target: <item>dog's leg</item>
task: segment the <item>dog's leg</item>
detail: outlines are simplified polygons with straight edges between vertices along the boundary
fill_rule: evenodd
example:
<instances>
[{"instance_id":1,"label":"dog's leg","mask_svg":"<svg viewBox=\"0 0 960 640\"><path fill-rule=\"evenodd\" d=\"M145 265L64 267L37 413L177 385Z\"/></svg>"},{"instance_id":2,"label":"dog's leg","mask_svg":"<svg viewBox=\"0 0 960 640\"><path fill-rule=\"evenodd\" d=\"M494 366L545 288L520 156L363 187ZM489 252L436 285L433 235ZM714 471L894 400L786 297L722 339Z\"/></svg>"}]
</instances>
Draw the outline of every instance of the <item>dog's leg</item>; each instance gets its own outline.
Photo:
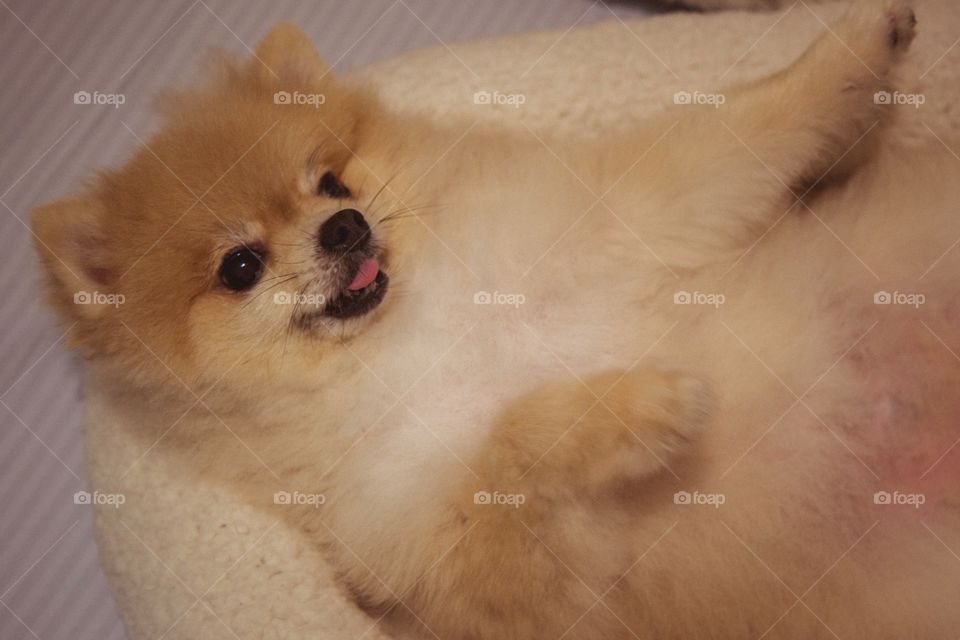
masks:
<instances>
[{"instance_id":1,"label":"dog's leg","mask_svg":"<svg viewBox=\"0 0 960 640\"><path fill-rule=\"evenodd\" d=\"M612 371L587 377L583 383L559 382L542 386L511 405L497 423L489 446L479 457L481 482L507 483L522 490L546 495L558 488L563 496L572 491L601 487L613 480L650 475L658 472L695 437L707 418L710 396L705 383L699 378L681 373L647 368L626 372Z\"/></svg>"},{"instance_id":2,"label":"dog's leg","mask_svg":"<svg viewBox=\"0 0 960 640\"><path fill-rule=\"evenodd\" d=\"M588 389L575 382L547 385L521 398L506 410L492 432L488 445L470 462L478 477L470 476L445 504L446 516L432 533L433 566L421 568L426 572L394 610L404 616L411 611L439 637L494 639L561 637L596 600L592 593L601 593L636 560L637 523L626 516L614 496L623 483L667 472L668 464L687 449L703 427L709 412L710 397L705 384L696 377L656 370L606 373L585 379ZM630 637L621 624L602 607L581 622L569 638Z\"/></svg>"},{"instance_id":3,"label":"dog's leg","mask_svg":"<svg viewBox=\"0 0 960 640\"><path fill-rule=\"evenodd\" d=\"M914 39L915 16L905 0L866 0L859 3L815 41L799 60L782 72L761 81L724 93L691 93L689 103L676 106L655 121L640 139L616 145L609 162L632 167L610 190L612 202L642 209L638 224L662 239L662 252L678 265L691 266L714 257L709 248L721 249L749 242L815 185L847 173L860 162L893 110L882 97L891 90L893 68ZM613 180L619 175L615 167L606 172ZM634 158L653 146L639 162Z\"/></svg>"}]
</instances>

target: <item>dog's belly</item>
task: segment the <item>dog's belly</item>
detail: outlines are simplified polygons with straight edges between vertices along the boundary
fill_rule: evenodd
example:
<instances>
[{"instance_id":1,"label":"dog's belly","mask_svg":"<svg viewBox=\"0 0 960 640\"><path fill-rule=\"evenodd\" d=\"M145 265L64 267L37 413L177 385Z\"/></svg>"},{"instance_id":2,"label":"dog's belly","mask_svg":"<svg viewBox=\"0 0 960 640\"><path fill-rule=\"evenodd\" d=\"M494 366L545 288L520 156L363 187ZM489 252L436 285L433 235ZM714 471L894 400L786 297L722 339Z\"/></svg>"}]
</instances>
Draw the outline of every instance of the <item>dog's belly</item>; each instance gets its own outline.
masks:
<instances>
[{"instance_id":1,"label":"dog's belly","mask_svg":"<svg viewBox=\"0 0 960 640\"><path fill-rule=\"evenodd\" d=\"M952 329L948 300L930 300L922 310L873 305L866 293L872 289L836 292L836 281L800 260L764 261L722 282L676 277L657 260L657 255L627 228L630 219L618 219L605 210L572 207L549 218L531 202L526 223L539 230L535 253L511 244L495 261L485 255L482 263L497 265L494 270L469 274L456 256L465 248L447 240L454 252L440 252L439 263L423 266L434 282L438 273L447 274L437 293L436 326L449 329L429 333L432 350L411 342L409 363L420 357L424 368L438 361L419 389L423 413L448 430L448 442L475 441L506 402L547 381L563 378L574 384L592 372L638 366L661 366L701 373L717 386L722 401L716 426L705 441L710 474L730 476L766 454L779 461L803 452L811 457L798 462L806 472L841 483L882 479L893 486L921 480L932 487L939 477L957 468L960 446L949 449L960 436L960 402L951 399L960 377L960 362L950 350L960 351L960 335ZM782 234L796 244L823 244L827 261L844 257L829 237L809 238L801 229ZM777 451L780 421L806 426L794 428ZM701 294L701 304L675 304L675 294ZM771 236L775 256L780 239Z\"/></svg>"}]
</instances>

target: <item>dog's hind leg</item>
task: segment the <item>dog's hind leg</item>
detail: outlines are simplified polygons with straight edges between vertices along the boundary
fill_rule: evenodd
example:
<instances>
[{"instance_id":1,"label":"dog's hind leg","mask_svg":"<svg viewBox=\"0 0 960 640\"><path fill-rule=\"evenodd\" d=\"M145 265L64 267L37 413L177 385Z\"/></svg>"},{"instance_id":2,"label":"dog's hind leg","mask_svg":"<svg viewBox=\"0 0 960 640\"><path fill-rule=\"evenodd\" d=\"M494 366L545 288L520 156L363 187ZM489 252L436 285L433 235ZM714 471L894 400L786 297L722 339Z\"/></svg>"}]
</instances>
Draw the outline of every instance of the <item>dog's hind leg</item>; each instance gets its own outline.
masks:
<instances>
[{"instance_id":1,"label":"dog's hind leg","mask_svg":"<svg viewBox=\"0 0 960 640\"><path fill-rule=\"evenodd\" d=\"M639 135L609 145L603 154L610 183L605 186L611 206L641 211L635 218L641 236L645 230L664 259L680 266L696 266L716 256L709 249L721 250L747 244L814 187L849 173L865 157L894 110L889 100L895 66L913 39L916 20L907 3L901 0L862 1L817 39L801 57L786 70L749 85L718 93L680 93L675 100L680 103L649 123Z\"/></svg>"}]
</instances>

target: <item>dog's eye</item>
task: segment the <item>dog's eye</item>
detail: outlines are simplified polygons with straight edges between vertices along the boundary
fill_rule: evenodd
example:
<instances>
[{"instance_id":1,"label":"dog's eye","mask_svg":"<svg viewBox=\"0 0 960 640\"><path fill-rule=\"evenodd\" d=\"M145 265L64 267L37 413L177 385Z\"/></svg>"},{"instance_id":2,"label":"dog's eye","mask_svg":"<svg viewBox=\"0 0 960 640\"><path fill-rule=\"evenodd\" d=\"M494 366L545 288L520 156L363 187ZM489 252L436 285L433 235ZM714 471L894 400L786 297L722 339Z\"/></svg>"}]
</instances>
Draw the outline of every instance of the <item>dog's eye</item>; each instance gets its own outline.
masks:
<instances>
[{"instance_id":1,"label":"dog's eye","mask_svg":"<svg viewBox=\"0 0 960 640\"><path fill-rule=\"evenodd\" d=\"M263 263L261 255L248 247L238 247L225 256L220 269L220 277L225 286L234 291L244 291L256 284L260 279L263 269Z\"/></svg>"},{"instance_id":2,"label":"dog's eye","mask_svg":"<svg viewBox=\"0 0 960 640\"><path fill-rule=\"evenodd\" d=\"M333 172L328 171L321 177L318 188L319 195L337 199L350 198L352 195L351 191L343 184Z\"/></svg>"}]
</instances>

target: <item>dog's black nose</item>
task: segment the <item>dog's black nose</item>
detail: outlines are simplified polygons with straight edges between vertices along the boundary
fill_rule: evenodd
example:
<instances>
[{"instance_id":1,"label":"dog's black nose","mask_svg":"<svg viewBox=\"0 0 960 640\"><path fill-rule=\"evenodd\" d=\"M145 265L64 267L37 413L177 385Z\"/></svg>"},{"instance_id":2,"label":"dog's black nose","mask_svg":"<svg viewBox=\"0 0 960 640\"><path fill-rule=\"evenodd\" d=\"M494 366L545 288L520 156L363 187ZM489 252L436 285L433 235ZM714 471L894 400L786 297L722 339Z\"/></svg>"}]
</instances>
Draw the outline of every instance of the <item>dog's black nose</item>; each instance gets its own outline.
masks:
<instances>
[{"instance_id":1,"label":"dog's black nose","mask_svg":"<svg viewBox=\"0 0 960 640\"><path fill-rule=\"evenodd\" d=\"M338 253L345 253L363 249L368 245L370 238L370 228L361 212L354 209L344 209L334 214L321 225L319 233L319 243L323 250Z\"/></svg>"}]
</instances>

